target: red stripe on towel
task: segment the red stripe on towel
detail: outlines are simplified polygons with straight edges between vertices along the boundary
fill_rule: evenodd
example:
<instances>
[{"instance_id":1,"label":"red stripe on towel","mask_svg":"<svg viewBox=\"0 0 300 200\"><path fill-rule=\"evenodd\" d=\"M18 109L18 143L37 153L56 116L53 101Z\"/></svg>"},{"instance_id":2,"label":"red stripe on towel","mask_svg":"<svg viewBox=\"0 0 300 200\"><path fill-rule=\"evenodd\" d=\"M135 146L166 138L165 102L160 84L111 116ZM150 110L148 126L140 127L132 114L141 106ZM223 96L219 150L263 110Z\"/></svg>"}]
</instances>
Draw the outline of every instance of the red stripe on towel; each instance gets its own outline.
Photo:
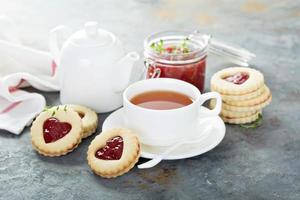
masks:
<instances>
[{"instance_id":1,"label":"red stripe on towel","mask_svg":"<svg viewBox=\"0 0 300 200\"><path fill-rule=\"evenodd\" d=\"M11 104L0 112L0 114L4 114L12 110L13 109L23 101L17 101L19 102L15 102Z\"/></svg>"},{"instance_id":2,"label":"red stripe on towel","mask_svg":"<svg viewBox=\"0 0 300 200\"><path fill-rule=\"evenodd\" d=\"M52 70L52 74L50 75L54 76L56 72L57 65L56 65L55 61L52 61L52 65L51 66Z\"/></svg>"},{"instance_id":3,"label":"red stripe on towel","mask_svg":"<svg viewBox=\"0 0 300 200\"><path fill-rule=\"evenodd\" d=\"M19 83L15 86L10 86L9 88L9 92L13 93L14 92L18 90L18 88L26 81L23 79L21 79Z\"/></svg>"},{"instance_id":4,"label":"red stripe on towel","mask_svg":"<svg viewBox=\"0 0 300 200\"><path fill-rule=\"evenodd\" d=\"M21 103L23 101L17 101L19 102L15 102L11 104L7 107L3 109L0 113L0 115L9 112ZM11 93L16 92L19 88L25 81L24 79L21 79L19 83L17 85L9 87L9 92ZM55 62L53 60L52 63L51 68L52 72L52 76L54 76L56 71L57 66Z\"/></svg>"},{"instance_id":5,"label":"red stripe on towel","mask_svg":"<svg viewBox=\"0 0 300 200\"><path fill-rule=\"evenodd\" d=\"M12 110L22 102L23 101L20 101L12 103L1 111L0 110L0 115L3 114L7 113ZM18 84L14 86L10 86L9 88L9 92L12 93L16 92L17 90L18 92L19 87L26 81L23 79L21 79Z\"/></svg>"}]
</instances>

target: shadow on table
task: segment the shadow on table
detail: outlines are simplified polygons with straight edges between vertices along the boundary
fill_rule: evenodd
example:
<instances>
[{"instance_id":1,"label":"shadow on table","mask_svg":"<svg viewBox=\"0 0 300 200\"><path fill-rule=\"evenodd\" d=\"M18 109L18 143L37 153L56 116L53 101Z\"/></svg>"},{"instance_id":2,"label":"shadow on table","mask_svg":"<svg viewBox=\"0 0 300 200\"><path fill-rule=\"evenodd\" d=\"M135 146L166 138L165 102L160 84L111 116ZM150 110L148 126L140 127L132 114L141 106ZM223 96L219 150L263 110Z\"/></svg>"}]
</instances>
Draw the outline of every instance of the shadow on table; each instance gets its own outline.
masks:
<instances>
[{"instance_id":1,"label":"shadow on table","mask_svg":"<svg viewBox=\"0 0 300 200\"><path fill-rule=\"evenodd\" d=\"M8 132L10 131L2 130L0 128L0 138L18 138L22 137L22 132L20 135L16 135L12 133Z\"/></svg>"},{"instance_id":2,"label":"shadow on table","mask_svg":"<svg viewBox=\"0 0 300 200\"><path fill-rule=\"evenodd\" d=\"M181 178L177 171L177 166L178 162L174 161L165 161L154 167L150 169L138 169L137 165L142 163L149 160L148 159L140 158L140 159L136 166L127 173L123 175L116 178L110 179L106 179L99 176L95 174L91 174L92 178L95 182L103 187L108 188L112 190L116 190L121 193L130 193L137 189L141 190L141 193L154 192L156 197L163 194L172 186L177 183ZM121 187L116 187L117 184Z\"/></svg>"}]
</instances>

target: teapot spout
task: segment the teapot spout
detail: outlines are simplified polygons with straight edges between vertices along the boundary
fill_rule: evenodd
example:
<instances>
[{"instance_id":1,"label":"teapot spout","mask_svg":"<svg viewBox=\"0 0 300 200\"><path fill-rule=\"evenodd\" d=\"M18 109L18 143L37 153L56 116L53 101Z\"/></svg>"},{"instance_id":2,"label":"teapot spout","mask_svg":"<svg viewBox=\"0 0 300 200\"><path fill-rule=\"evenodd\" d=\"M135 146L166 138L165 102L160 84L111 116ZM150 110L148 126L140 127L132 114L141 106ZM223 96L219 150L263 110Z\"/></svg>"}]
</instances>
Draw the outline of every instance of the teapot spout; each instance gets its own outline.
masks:
<instances>
[{"instance_id":1,"label":"teapot spout","mask_svg":"<svg viewBox=\"0 0 300 200\"><path fill-rule=\"evenodd\" d=\"M119 62L122 64L129 65L131 67L132 67L134 63L140 59L140 57L138 53L133 51L131 52L130 52L123 57Z\"/></svg>"},{"instance_id":2,"label":"teapot spout","mask_svg":"<svg viewBox=\"0 0 300 200\"><path fill-rule=\"evenodd\" d=\"M118 61L118 67L116 67L117 72L115 73L117 76L117 78L114 84L114 91L117 92L121 92L130 84L131 76L133 69L134 63L140 59L140 57L138 53L136 52L130 52Z\"/></svg>"}]
</instances>

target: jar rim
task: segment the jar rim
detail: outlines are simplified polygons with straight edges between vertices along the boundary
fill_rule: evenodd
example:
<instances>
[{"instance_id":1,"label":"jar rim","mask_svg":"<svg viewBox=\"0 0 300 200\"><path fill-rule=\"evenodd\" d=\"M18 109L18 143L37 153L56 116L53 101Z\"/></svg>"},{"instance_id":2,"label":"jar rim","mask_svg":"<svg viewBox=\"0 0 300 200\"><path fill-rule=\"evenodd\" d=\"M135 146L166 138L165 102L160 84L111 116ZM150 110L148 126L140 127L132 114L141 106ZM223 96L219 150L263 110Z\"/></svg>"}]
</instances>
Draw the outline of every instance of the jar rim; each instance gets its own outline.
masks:
<instances>
[{"instance_id":1,"label":"jar rim","mask_svg":"<svg viewBox=\"0 0 300 200\"><path fill-rule=\"evenodd\" d=\"M202 59L207 56L208 49L209 43L209 38L201 38L198 40L189 37L192 33L188 31L179 31L173 30L175 31L167 31L157 32L148 36L144 41L144 54L145 58L149 58L152 60L157 60L158 62L172 64L182 64L195 62ZM185 53L181 54L171 53L163 54L156 51L152 48L151 49L151 44L152 44L161 40L166 41L170 40L174 42L177 41L177 42L185 40L183 39L188 38L189 45L193 45L192 51ZM176 58L174 59L168 59L165 57L172 58Z\"/></svg>"}]
</instances>

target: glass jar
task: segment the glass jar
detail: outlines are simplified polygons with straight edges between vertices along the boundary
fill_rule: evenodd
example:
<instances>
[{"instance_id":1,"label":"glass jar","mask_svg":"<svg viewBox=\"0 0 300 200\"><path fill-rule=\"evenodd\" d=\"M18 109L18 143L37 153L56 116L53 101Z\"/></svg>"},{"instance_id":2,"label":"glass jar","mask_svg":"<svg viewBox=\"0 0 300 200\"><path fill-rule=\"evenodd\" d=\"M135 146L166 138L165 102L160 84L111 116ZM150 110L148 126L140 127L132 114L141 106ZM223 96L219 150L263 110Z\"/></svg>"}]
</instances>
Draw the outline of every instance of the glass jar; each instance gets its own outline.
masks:
<instances>
[{"instance_id":1,"label":"glass jar","mask_svg":"<svg viewBox=\"0 0 300 200\"><path fill-rule=\"evenodd\" d=\"M207 54L210 38L210 36L204 35L197 35L197 37L193 37L189 32L179 31L167 31L165 32L160 32L152 35L145 39L144 44L144 50L145 64L147 68L147 78L154 78L163 77L179 79L190 83L197 87L202 93L204 90L206 63Z\"/></svg>"}]
</instances>

